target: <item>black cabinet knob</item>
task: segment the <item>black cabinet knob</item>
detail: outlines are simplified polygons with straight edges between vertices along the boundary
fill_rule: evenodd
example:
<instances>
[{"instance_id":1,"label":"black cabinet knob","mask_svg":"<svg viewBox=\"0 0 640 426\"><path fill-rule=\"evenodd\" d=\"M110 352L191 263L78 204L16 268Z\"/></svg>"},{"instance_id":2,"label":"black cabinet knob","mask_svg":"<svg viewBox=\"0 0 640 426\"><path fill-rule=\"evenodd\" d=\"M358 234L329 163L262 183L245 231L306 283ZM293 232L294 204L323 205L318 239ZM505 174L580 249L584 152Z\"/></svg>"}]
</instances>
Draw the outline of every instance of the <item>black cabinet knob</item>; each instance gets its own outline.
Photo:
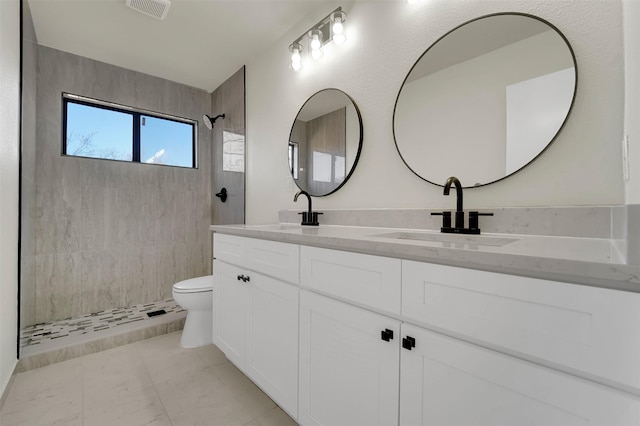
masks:
<instances>
[{"instance_id":1,"label":"black cabinet knob","mask_svg":"<svg viewBox=\"0 0 640 426\"><path fill-rule=\"evenodd\" d=\"M402 345L404 349L411 350L414 346L415 348L415 339L412 337L408 336L405 338L403 338Z\"/></svg>"},{"instance_id":2,"label":"black cabinet knob","mask_svg":"<svg viewBox=\"0 0 640 426\"><path fill-rule=\"evenodd\" d=\"M243 275L238 275L237 278L238 282L239 281L243 279Z\"/></svg>"},{"instance_id":3,"label":"black cabinet knob","mask_svg":"<svg viewBox=\"0 0 640 426\"><path fill-rule=\"evenodd\" d=\"M381 331L381 339L388 342L391 340L393 340L394 334L393 330L386 329Z\"/></svg>"}]
</instances>

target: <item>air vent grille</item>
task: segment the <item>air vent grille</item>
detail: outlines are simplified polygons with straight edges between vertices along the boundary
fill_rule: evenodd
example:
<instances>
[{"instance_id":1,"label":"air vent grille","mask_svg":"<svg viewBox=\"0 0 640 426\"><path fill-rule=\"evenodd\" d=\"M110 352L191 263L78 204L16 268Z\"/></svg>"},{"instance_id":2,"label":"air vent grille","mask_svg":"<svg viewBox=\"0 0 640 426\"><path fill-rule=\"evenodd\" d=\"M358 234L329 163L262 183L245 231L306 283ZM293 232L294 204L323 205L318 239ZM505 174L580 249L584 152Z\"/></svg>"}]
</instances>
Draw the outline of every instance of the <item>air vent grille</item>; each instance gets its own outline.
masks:
<instances>
[{"instance_id":1,"label":"air vent grille","mask_svg":"<svg viewBox=\"0 0 640 426\"><path fill-rule=\"evenodd\" d=\"M144 14L161 20L165 18L168 12L171 2L168 0L126 0L126 5L131 8L139 12Z\"/></svg>"}]
</instances>

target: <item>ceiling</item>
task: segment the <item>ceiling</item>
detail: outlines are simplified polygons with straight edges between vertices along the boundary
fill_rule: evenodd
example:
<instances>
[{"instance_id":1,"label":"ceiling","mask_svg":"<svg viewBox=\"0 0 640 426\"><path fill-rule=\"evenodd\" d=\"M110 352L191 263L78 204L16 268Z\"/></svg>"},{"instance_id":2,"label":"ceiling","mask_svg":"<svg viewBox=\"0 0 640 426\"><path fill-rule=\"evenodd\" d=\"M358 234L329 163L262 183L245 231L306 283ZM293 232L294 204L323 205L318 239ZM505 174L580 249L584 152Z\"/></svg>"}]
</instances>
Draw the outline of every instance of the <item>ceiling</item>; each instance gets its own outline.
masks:
<instances>
[{"instance_id":1,"label":"ceiling","mask_svg":"<svg viewBox=\"0 0 640 426\"><path fill-rule=\"evenodd\" d=\"M322 18L327 12L327 2L320 0L173 0L164 21L144 15L126 6L125 0L28 0L38 41L42 45L199 88L211 92L242 66L262 52L307 16Z\"/></svg>"}]
</instances>

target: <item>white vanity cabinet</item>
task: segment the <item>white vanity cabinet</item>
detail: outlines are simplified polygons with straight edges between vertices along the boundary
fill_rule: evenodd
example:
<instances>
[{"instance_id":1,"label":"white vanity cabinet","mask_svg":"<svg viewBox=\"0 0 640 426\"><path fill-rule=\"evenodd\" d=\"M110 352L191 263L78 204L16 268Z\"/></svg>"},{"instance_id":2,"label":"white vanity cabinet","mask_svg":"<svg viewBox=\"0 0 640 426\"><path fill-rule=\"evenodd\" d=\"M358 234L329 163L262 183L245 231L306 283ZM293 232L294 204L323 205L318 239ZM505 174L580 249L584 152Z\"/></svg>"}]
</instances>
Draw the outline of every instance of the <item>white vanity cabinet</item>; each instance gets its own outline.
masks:
<instances>
[{"instance_id":1,"label":"white vanity cabinet","mask_svg":"<svg viewBox=\"0 0 640 426\"><path fill-rule=\"evenodd\" d=\"M305 246L300 246L216 234L214 339L228 357L304 426L384 426L571 425L640 426L640 294L636 294L503 274ZM299 272L299 288L294 286Z\"/></svg>"},{"instance_id":2,"label":"white vanity cabinet","mask_svg":"<svg viewBox=\"0 0 640 426\"><path fill-rule=\"evenodd\" d=\"M299 421L301 425L326 426L344 425L353 426L385 426L397 424L399 404L399 356L398 343L400 328L399 321L323 296L302 290L300 302L300 392ZM389 341L381 340L381 333L387 333Z\"/></svg>"},{"instance_id":3,"label":"white vanity cabinet","mask_svg":"<svg viewBox=\"0 0 640 426\"><path fill-rule=\"evenodd\" d=\"M295 245L217 234L214 238L214 327L214 342L236 366L248 376L293 417L297 417L298 399L298 307L299 289L297 285L299 247Z\"/></svg>"}]
</instances>

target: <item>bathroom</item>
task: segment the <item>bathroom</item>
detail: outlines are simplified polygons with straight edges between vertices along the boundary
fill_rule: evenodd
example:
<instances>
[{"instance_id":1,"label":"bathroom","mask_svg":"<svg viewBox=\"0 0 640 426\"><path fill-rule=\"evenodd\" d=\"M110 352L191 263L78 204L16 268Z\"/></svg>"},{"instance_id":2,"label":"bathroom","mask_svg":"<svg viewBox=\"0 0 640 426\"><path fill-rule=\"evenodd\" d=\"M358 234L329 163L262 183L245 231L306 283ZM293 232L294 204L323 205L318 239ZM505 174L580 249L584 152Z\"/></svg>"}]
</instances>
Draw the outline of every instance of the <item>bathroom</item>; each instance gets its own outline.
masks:
<instances>
[{"instance_id":1,"label":"bathroom","mask_svg":"<svg viewBox=\"0 0 640 426\"><path fill-rule=\"evenodd\" d=\"M330 196L313 198L314 209L325 212L319 223L330 220L327 210L377 211L427 209L454 209L453 197L443 197L442 188L416 177L401 160L393 140L394 103L407 73L425 49L452 29L476 17L503 12L524 12L549 21L566 36L576 56L578 79L575 103L562 131L544 153L522 171L489 186L465 189L465 206L488 211L505 208L575 207L579 209L616 207L628 217L626 259L638 259L634 222L635 205L640 203L640 179L633 167L640 159L632 147L640 134L635 116L640 112L638 86L638 31L632 24L640 13L634 1L423 1L413 4L402 1L364 2L319 2L302 18L286 24L290 27L271 46L257 51L228 73L229 78L244 64L246 99L246 225L277 224L280 210L305 211L306 203L292 201L298 189L292 180L286 156L286 142L292 123L305 100L324 88L339 88L353 98L361 113L363 125L362 149L357 167L344 186ZM69 213L84 221L43 249L50 261L39 266L48 276L65 278L41 287L52 294L35 294L36 288L19 288L22 300L34 292L34 303L20 308L21 325L24 316L37 317L76 302L83 310L72 313L61 310L59 319L74 314L161 300L169 297L172 282L211 272L211 236L209 229L212 207L222 205L214 195L220 188L211 184L209 165L202 161L198 182L173 172L164 176L145 176L141 166L133 177L116 171L108 175L105 167L98 165L90 172L64 167L45 157L38 167L29 166L23 151L23 197L43 174L47 191L35 195L49 198L50 210L38 213L42 222L29 230L23 217L21 234L31 231L37 251L37 237L45 244L54 220ZM3 107L13 113L3 116L3 152L10 167L3 167L2 206L15 206L15 214L2 207L2 290L1 382L3 393L16 368L18 282L17 183L15 173L6 176L16 189L5 192L5 174L18 167L15 157L19 145L14 130L19 102L9 102L3 92ZM341 46L327 45L325 57L297 74L289 68L289 44L338 5L346 11L348 42ZM143 108L198 119L204 112L232 114L214 103L210 94L217 86L185 95L165 89L170 102L149 95ZM88 217L73 210L92 195L108 204L114 202L127 206L137 200L124 229L94 211ZM145 269L144 265L163 265L150 287L144 283L128 287L118 276L108 276L114 265L130 265L133 274ZM145 242L144 222L132 216L139 209L169 221L153 225L174 230L176 234L159 232ZM39 109L36 116L23 115L23 121L32 120L31 129L44 127L56 137L60 116ZM220 136L227 119L215 123L213 133L199 125L200 156L204 159L210 146L206 141ZM113 286L82 289L87 271L98 270L98 279ZM180 211L157 212L157 208L179 208L196 205L193 221L180 221ZM100 86L104 81L95 77L91 61L78 61L90 70L79 83ZM180 104L180 95L199 107L187 112L162 110ZM107 254L122 256L105 260L91 245L97 241L108 246ZM166 193L146 191L154 179L168 179L162 186ZM120 246L107 245L127 236L132 239L125 254ZM6 60L15 65L15 53L2 49L3 73ZM624 164L622 139L629 137L628 168ZM48 81L38 81L38 97L46 95ZM126 106L137 101L126 92L118 102ZM38 156L57 155L59 148L55 143L48 152L37 151ZM22 240L22 272L32 270L24 266L26 245ZM57 252L73 252L75 256L63 261ZM483 218L481 223L493 227L495 218ZM3 34L11 29L2 13ZM165 204L153 204L166 195L173 197ZM38 305L36 300L59 301L63 303ZM157 250L150 254L142 248L152 245ZM96 182L78 183L85 178L96 178ZM56 107L57 97L46 104ZM46 55L51 49L43 48L40 54ZM136 259L130 264L120 259ZM83 289L92 295L84 298Z\"/></svg>"}]
</instances>

